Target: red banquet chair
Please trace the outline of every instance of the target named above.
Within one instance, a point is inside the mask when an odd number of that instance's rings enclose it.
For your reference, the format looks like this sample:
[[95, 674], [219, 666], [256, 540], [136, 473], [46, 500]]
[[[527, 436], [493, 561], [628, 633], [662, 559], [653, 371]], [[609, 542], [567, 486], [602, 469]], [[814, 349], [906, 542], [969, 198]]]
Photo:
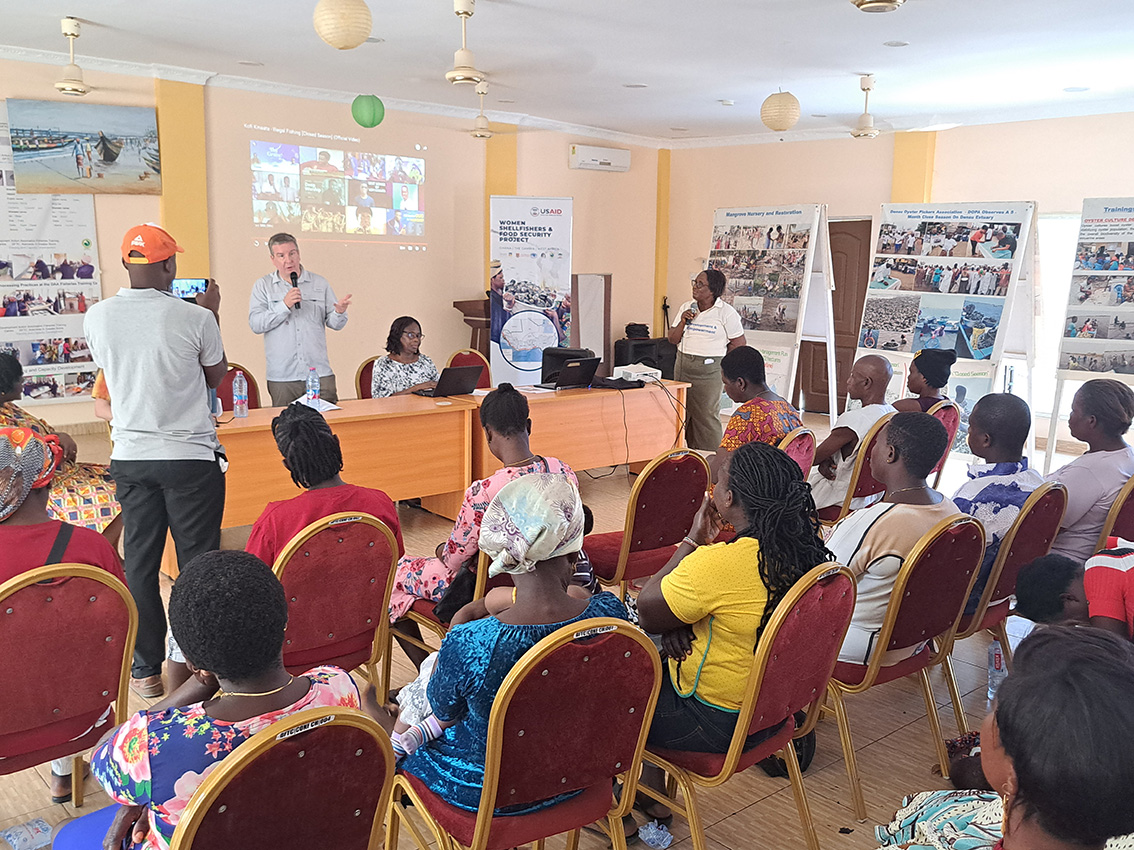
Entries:
[[[127, 587], [109, 573], [95, 566], [67, 563], [36, 568], [0, 584], [0, 681], [7, 682], [0, 711], [0, 774], [12, 773], [59, 758], [76, 755], [72, 775], [72, 802], [77, 808], [83, 805], [83, 772], [79, 753], [93, 747], [105, 732], [126, 719], [129, 681], [138, 620], [137, 609]], [[36, 671], [34, 687], [18, 687], [13, 683], [28, 682], [28, 670]]]
[[[638, 791], [668, 806], [688, 820], [694, 850], [706, 850], [707, 844], [695, 794], [696, 786], [717, 787], [737, 773], [777, 752], [784, 756], [808, 848], [815, 850], [819, 847], [792, 738], [806, 735], [814, 728], [820, 713], [819, 709], [849, 625], [856, 597], [854, 577], [846, 568], [831, 562], [819, 565], [799, 580], [779, 604], [760, 637], [730, 746], [726, 754], [687, 752], [650, 747], [644, 760], [661, 768], [670, 776], [665, 796], [642, 784]], [[783, 727], [777, 734], [747, 751], [741, 751], [747, 735], [783, 722]], [[807, 721], [796, 730], [793, 714], [806, 709]], [[680, 787], [684, 808], [675, 797]]]
[[[1067, 489], [1059, 482], [1046, 482], [1030, 494], [1015, 520], [1002, 540], [977, 607], [971, 615], [963, 614], [953, 643], [966, 639], [984, 630], [990, 630], [1000, 642], [1006, 665], [1011, 666], [1011, 651], [1006, 628], [1018, 575], [1022, 567], [1037, 558], [1047, 555], [1058, 532], [1067, 502]], [[950, 693], [959, 730], [964, 733], [969, 730], [949, 653], [943, 658], [942, 668]]]
[[584, 544], [595, 574], [604, 585], [619, 585], [624, 597], [630, 581], [651, 576], [665, 565], [688, 530], [702, 503], [710, 482], [709, 466], [703, 456], [694, 450], [680, 449], [663, 453], [649, 463], [635, 481], [629, 498], [624, 530], [587, 536]]
[[320, 665], [333, 665], [349, 671], [361, 665], [380, 696], [388, 693], [392, 648], [388, 612], [399, 553], [395, 535], [380, 519], [366, 513], [340, 512], [320, 519], [298, 532], [278, 555], [272, 570], [283, 584], [289, 608], [284, 650], [284, 667], [294, 675]]
[[378, 355], [369, 358], [362, 362], [356, 371], [355, 384], [357, 398], [362, 399], [367, 399], [372, 398], [372, 377], [375, 362], [385, 355]]
[[478, 380], [476, 387], [480, 389], [492, 388], [490, 364], [482, 353], [473, 349], [461, 349], [450, 355], [446, 367], [454, 367], [478, 365], [482, 366], [482, 371]]
[[800, 467], [805, 481], [809, 475], [814, 461], [816, 447], [816, 440], [813, 432], [805, 427], [800, 427], [793, 430], [783, 437], [777, 446], [796, 462]]
[[227, 371], [220, 385], [216, 388], [217, 396], [221, 401], [223, 410], [228, 411], [233, 411], [233, 383], [237, 371], [242, 371], [247, 381], [248, 393], [248, 409], [259, 409], [261, 405], [261, 398], [259, 386], [255, 378], [247, 368], [237, 363], [229, 362]]
[[[405, 618], [424, 628], [437, 637], [440, 642], [447, 633], [449, 625], [438, 618], [435, 612], [436, 603], [418, 598], [406, 614]], [[489, 589], [498, 586], [511, 584], [511, 577], [505, 574], [489, 579], [488, 570], [489, 560], [483, 552], [478, 557], [475, 578], [473, 600], [482, 598]], [[399, 631], [398, 639], [431, 653], [435, 648], [413, 636]]]
[[1116, 496], [1105, 521], [1096, 546], [1096, 552], [1108, 547], [1108, 538], [1114, 536], [1127, 540], [1134, 541], [1134, 478], [1130, 478]]
[[[405, 797], [425, 822], [439, 848], [467, 847], [471, 850], [503, 850], [534, 842], [541, 848], [544, 838], [568, 832], [567, 849], [577, 850], [580, 828], [596, 821], [604, 822], [616, 850], [627, 847], [620, 819], [632, 809], [642, 755], [661, 682], [661, 662], [657, 651], [645, 633], [623, 620], [595, 617], [559, 629], [529, 649], [509, 672], [495, 698], [489, 718], [484, 783], [477, 812], [455, 808], [411, 774], [397, 774], [387, 818], [386, 850], [397, 848], [400, 827], [404, 824], [419, 850], [427, 850], [429, 842], [408, 816]], [[580, 791], [573, 798], [525, 815], [494, 816], [497, 809], [543, 800], [571, 791]], [[624, 785], [620, 803], [613, 798], [612, 781], [621, 775]]]
[[947, 461], [961, 421], [961, 412], [959, 406], [951, 400], [944, 399], [931, 407], [927, 412], [939, 420], [945, 426], [948, 436], [945, 453], [930, 472], [936, 474], [932, 484], [935, 489], [938, 485], [945, 465]]
[[854, 499], [880, 495], [885, 492], [885, 487], [872, 476], [869, 457], [884, 427], [895, 414], [891, 413], [880, 418], [867, 432], [861, 441], [855, 460], [850, 483], [842, 504], [823, 508], [818, 511], [818, 516], [822, 525], [832, 525], [852, 512], [851, 504]]
[[[979, 521], [969, 516], [945, 518], [924, 535], [904, 562], [891, 592], [884, 622], [879, 632], [868, 665], [838, 661], [827, 689], [837, 720], [857, 818], [861, 821], [867, 817], [843, 695], [862, 693], [874, 686], [915, 674], [919, 676], [931, 732], [943, 775], [948, 778], [948, 761], [928, 672], [930, 667], [941, 663], [951, 650], [959, 621], [978, 573], [984, 550], [984, 530]], [[885, 651], [923, 645], [915, 655], [890, 666], [881, 663]]]

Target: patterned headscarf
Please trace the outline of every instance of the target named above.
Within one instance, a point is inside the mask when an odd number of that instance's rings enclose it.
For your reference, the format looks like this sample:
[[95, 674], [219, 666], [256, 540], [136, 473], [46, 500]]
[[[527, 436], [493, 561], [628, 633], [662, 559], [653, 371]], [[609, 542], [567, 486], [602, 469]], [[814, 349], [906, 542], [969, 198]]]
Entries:
[[489, 577], [502, 573], [519, 574], [533, 571], [538, 562], [580, 551], [583, 541], [584, 513], [580, 496], [574, 483], [564, 474], [532, 473], [520, 477], [506, 484], [491, 502], [483, 515], [479, 537], [479, 548], [492, 559], [489, 569]]
[[52, 435], [42, 439], [28, 428], [2, 428], [0, 432], [0, 521], [4, 521], [22, 505], [31, 490], [49, 484], [62, 457], [62, 450], [56, 437]]

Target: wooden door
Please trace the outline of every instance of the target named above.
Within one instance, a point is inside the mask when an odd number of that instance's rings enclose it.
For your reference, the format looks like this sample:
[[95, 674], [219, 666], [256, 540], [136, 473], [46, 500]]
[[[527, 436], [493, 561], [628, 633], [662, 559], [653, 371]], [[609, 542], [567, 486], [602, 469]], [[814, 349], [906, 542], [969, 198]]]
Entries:
[[[846, 400], [845, 383], [854, 359], [868, 282], [872, 249], [871, 240], [872, 220], [864, 219], [829, 222], [833, 272], [835, 289], [832, 295], [836, 357], [838, 413], [844, 409]], [[797, 405], [802, 393], [802, 408], [810, 412], [829, 412], [826, 349], [823, 343], [803, 342], [801, 349], [797, 381], [794, 396]]]

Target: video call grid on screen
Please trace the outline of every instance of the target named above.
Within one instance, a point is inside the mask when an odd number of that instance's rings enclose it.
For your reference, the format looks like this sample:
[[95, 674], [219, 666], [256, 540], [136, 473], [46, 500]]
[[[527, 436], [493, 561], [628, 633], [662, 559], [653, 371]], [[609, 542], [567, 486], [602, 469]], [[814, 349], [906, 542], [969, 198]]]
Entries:
[[317, 239], [321, 233], [341, 239], [345, 236], [372, 242], [411, 243], [425, 240], [424, 186], [425, 166], [424, 158], [253, 140], [250, 144], [250, 166], [252, 174], [252, 223], [257, 230], [300, 232]]

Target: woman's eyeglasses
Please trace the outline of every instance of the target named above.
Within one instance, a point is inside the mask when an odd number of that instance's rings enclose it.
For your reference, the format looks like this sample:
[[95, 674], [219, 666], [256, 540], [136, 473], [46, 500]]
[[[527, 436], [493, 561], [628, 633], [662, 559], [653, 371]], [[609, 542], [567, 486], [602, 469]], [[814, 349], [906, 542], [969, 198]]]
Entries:
[[404, 331], [403, 336], [407, 337], [412, 340], [413, 339], [423, 339], [425, 335], [421, 332]]

